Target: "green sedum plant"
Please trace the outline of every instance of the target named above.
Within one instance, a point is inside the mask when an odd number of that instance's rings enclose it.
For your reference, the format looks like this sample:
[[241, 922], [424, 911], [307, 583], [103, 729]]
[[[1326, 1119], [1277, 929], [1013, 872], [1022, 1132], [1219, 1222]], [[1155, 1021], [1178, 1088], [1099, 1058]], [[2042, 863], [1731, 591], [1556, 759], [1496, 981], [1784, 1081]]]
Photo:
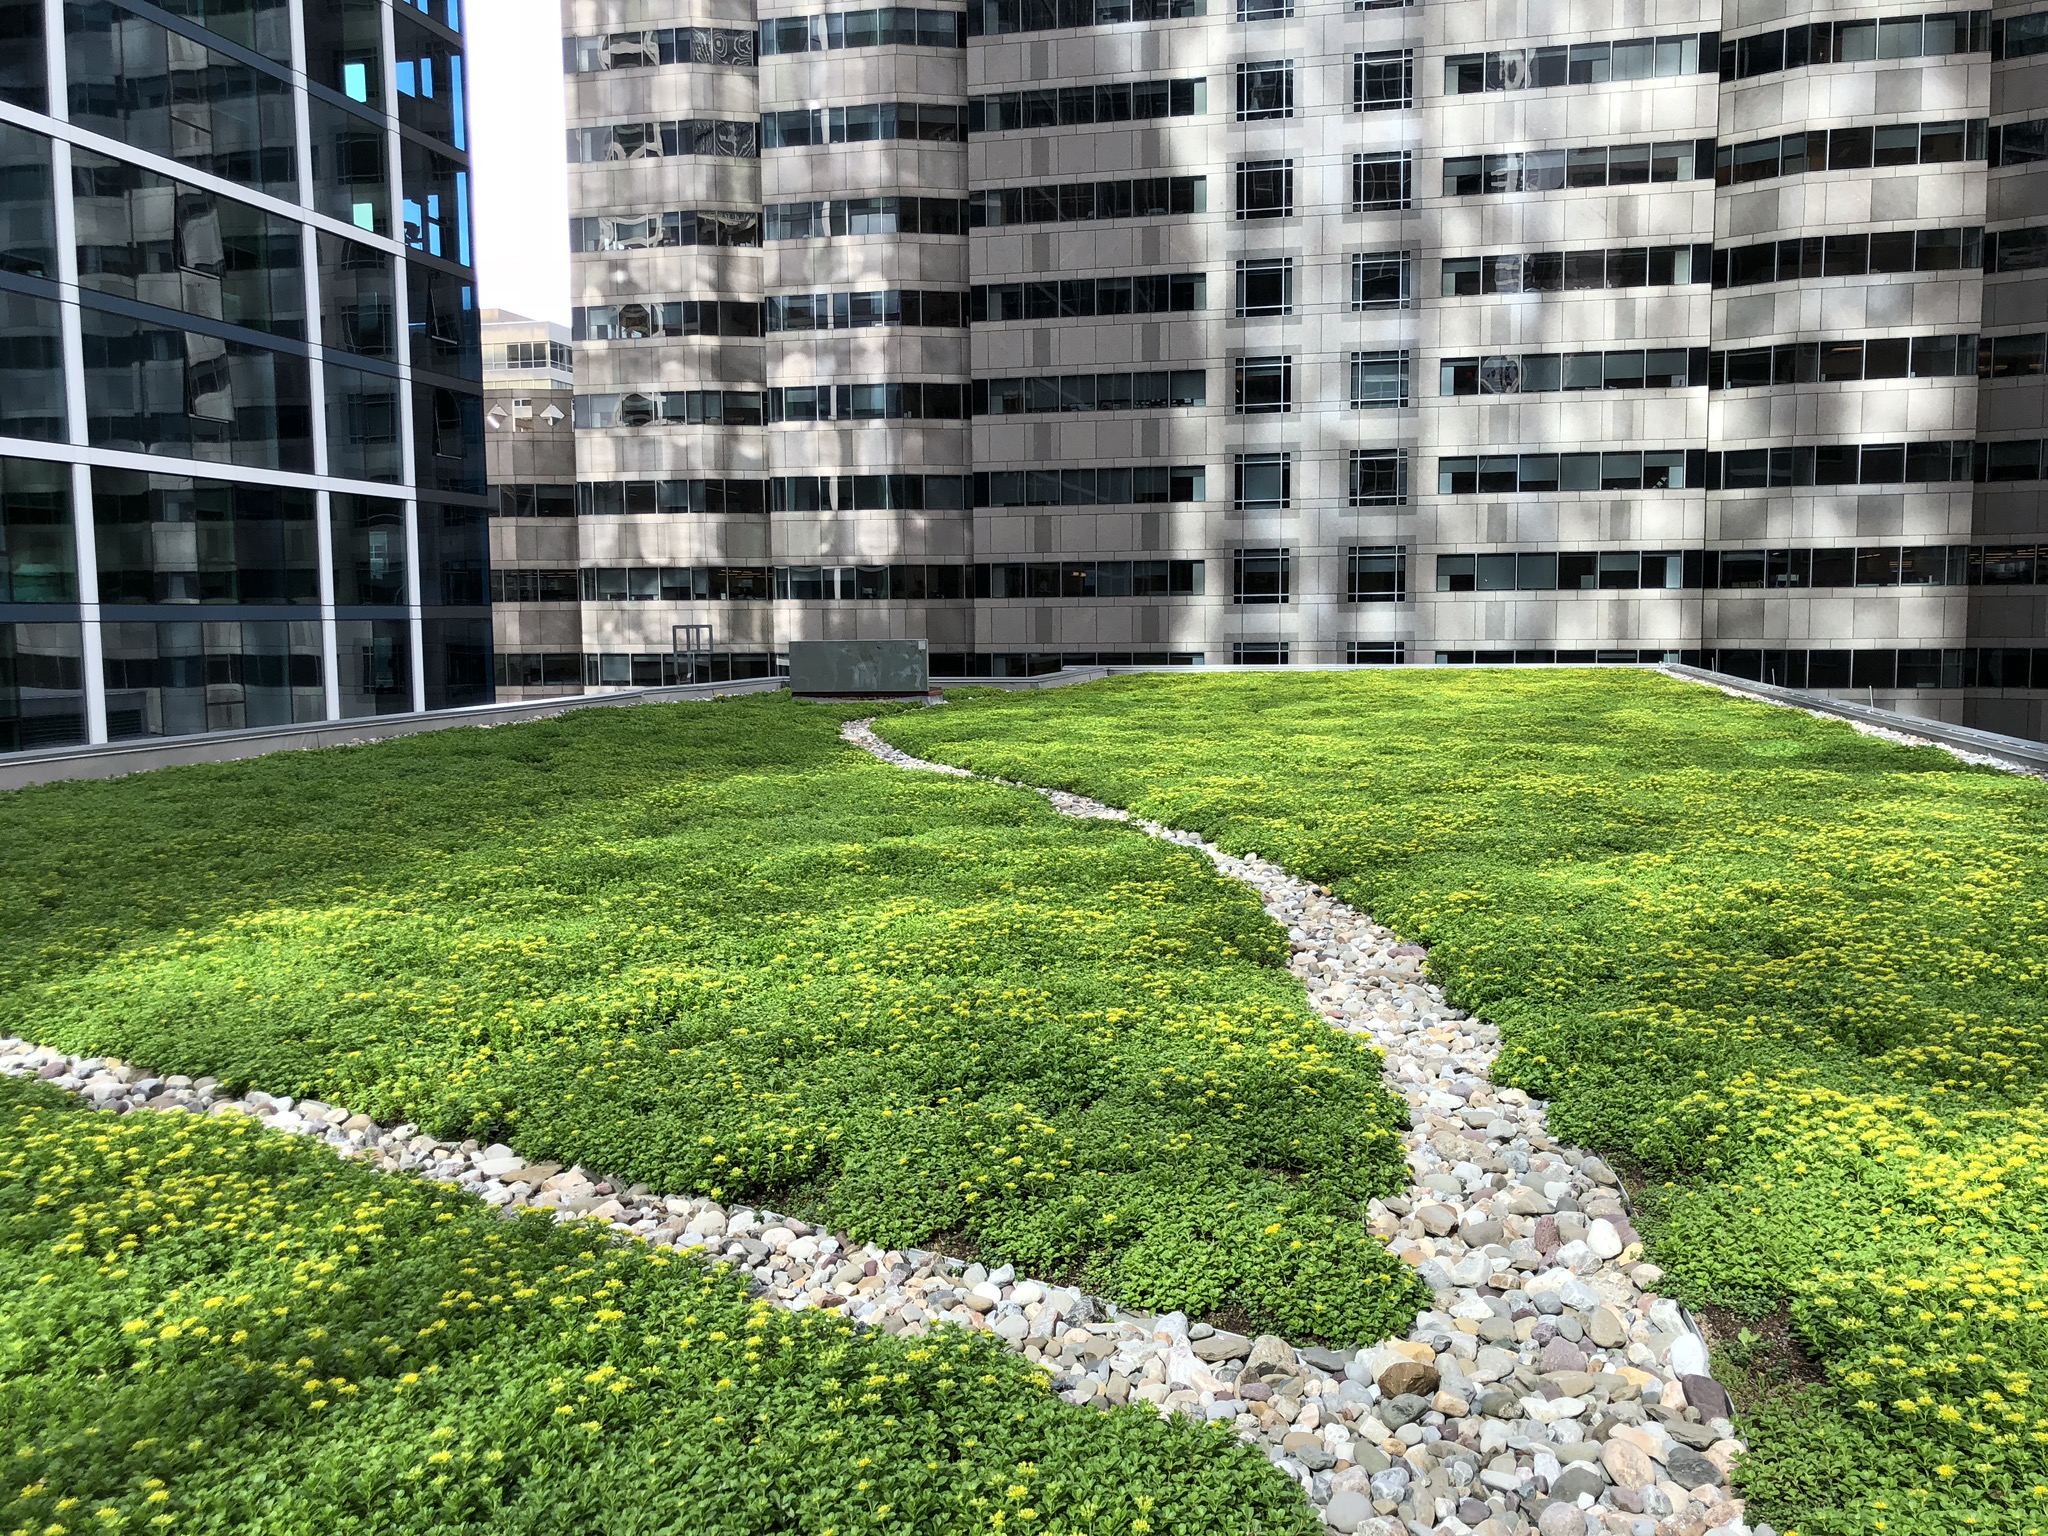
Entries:
[[1251, 895], [1190, 854], [1118, 826], [1060, 818], [1029, 792], [892, 769], [837, 739], [844, 712], [760, 697], [717, 704], [590, 711], [553, 722], [21, 792], [0, 803], [0, 1027], [76, 1052], [332, 1102], [445, 1135], [504, 1139], [532, 1160], [571, 1162], [659, 1189], [775, 1206], [886, 1245], [951, 1246], [1153, 1309], [1238, 1309], [1293, 1336], [1362, 1342], [1404, 1330], [1426, 1293], [1366, 1230], [1365, 1201], [1403, 1186], [1402, 1105], [1382, 1086], [1377, 1052], [1317, 1019], [1284, 967], [1285, 941]]
[[466, 1195], [342, 1162], [324, 1147], [229, 1116], [91, 1112], [42, 1085], [0, 1078], [0, 1431], [9, 1467], [0, 1495], [0, 1530], [56, 1536], [87, 1532], [286, 1533], [663, 1533], [836, 1536], [864, 1532], [1313, 1536], [1321, 1528], [1286, 1477], [1227, 1430], [1139, 1409], [1075, 1410], [1051, 1395], [1044, 1375], [988, 1340], [948, 1327], [920, 1340], [860, 1332], [831, 1312], [792, 1313], [753, 1298], [735, 1274], [533, 1215], [509, 1223]]
[[1503, 1026], [1496, 1077], [1546, 1097], [1557, 1134], [1622, 1157], [1642, 1170], [1653, 1251], [1682, 1295], [1756, 1316], [1783, 1307], [1826, 1379], [1758, 1413], [1739, 1473], [1752, 1513], [1805, 1536], [1868, 1532], [2039, 1536], [2048, 1518], [2048, 786], [1651, 673], [1389, 672], [1190, 679], [1139, 677], [1039, 695], [956, 697], [945, 708], [883, 721], [882, 734], [909, 752], [1036, 784], [1069, 788], [1282, 862], [1431, 948], [1430, 969], [1454, 1000]]

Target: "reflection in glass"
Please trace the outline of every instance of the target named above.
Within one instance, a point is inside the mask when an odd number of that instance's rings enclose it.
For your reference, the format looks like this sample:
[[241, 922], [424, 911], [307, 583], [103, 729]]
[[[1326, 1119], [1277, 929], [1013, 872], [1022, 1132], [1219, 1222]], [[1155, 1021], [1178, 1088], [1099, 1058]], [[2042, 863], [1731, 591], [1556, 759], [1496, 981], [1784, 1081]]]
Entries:
[[316, 97], [311, 97], [309, 118], [311, 134], [315, 201], [320, 211], [374, 234], [390, 234], [390, 200], [386, 131], [379, 122]]
[[338, 477], [394, 483], [402, 480], [402, 454], [400, 434], [400, 383], [395, 375], [345, 366], [330, 352], [324, 363], [329, 473]]
[[103, 0], [65, 0], [65, 16], [71, 122], [224, 178], [296, 199], [295, 117], [289, 85], [282, 76], [259, 70]]
[[474, 381], [481, 378], [480, 319], [474, 284], [468, 276], [443, 271], [419, 261], [407, 261], [410, 361], [414, 368]]
[[49, 139], [6, 123], [0, 123], [0, 272], [55, 279], [56, 273], [54, 211]]
[[462, 9], [460, 0], [397, 0], [401, 7], [409, 5], [414, 9], [458, 33], [463, 30]]
[[0, 435], [61, 442], [67, 434], [59, 336], [59, 305], [53, 300], [8, 290], [0, 290]]
[[322, 0], [304, 7], [308, 74], [312, 81], [368, 106], [381, 107], [383, 98], [383, 77], [380, 5], [377, 0]]
[[86, 305], [81, 307], [89, 440], [94, 446], [173, 454], [216, 462], [307, 471], [311, 469], [309, 371], [305, 356], [117, 315]]
[[492, 674], [492, 621], [488, 618], [456, 619], [428, 619], [423, 622], [425, 670], [426, 708], [434, 709], [491, 703], [494, 698]]
[[482, 607], [489, 603], [489, 507], [422, 501], [418, 510], [422, 603], [427, 606]]
[[291, 64], [289, 8], [285, 0], [156, 0], [163, 10], [198, 24], [216, 34], [287, 67]]
[[95, 467], [92, 477], [100, 599], [103, 604], [237, 603], [271, 605], [309, 605], [318, 603], [318, 546], [313, 492]]
[[464, 266], [471, 265], [468, 172], [459, 161], [432, 152], [408, 138], [402, 145], [403, 216], [405, 226], [402, 237], [407, 246]]
[[40, 0], [0, 0], [0, 100], [38, 112], [47, 112], [47, 75], [43, 12]]
[[396, 361], [396, 328], [393, 256], [360, 243], [321, 231], [317, 236], [320, 287], [323, 305], [321, 335], [323, 345], [387, 361]]
[[483, 407], [481, 394], [415, 381], [413, 396], [413, 421], [416, 451], [415, 479], [421, 490], [442, 490], [481, 496], [487, 492], [483, 443]]
[[243, 621], [105, 622], [101, 627], [109, 738], [114, 740], [194, 734], [323, 719], [321, 624], [310, 621]]
[[73, 150], [73, 176], [80, 286], [88, 289], [297, 339], [305, 337], [305, 298], [300, 227], [293, 221], [79, 147]]
[[404, 620], [343, 620], [337, 624], [337, 676], [342, 717], [347, 718], [410, 712], [413, 708], [410, 637], [410, 624]]
[[80, 625], [76, 623], [0, 623], [0, 753], [84, 743], [86, 738]]
[[0, 603], [67, 603], [76, 601], [76, 551], [70, 502], [68, 466], [24, 459], [0, 458]]
[[410, 21], [401, 13], [394, 19], [395, 75], [398, 93], [398, 114], [402, 123], [461, 149], [466, 149], [463, 56], [458, 45], [443, 39], [426, 27]]
[[407, 603], [405, 506], [399, 501], [337, 493], [330, 498], [335, 590], [335, 602], [338, 607], [397, 606]]

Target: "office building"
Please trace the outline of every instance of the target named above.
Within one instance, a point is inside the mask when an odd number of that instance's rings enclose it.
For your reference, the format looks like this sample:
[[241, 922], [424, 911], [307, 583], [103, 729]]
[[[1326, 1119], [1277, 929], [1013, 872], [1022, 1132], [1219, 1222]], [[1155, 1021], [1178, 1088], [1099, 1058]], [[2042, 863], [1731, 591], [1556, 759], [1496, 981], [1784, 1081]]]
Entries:
[[448, 707], [491, 698], [486, 489], [459, 0], [251, 0], [220, 7], [124, 0], [0, 0], [0, 665], [0, 751], [176, 735]]
[[730, 667], [767, 668], [792, 638], [925, 636], [941, 673], [1017, 673], [1077, 660], [1205, 664], [1684, 660], [2038, 736], [2046, 731], [2043, 317], [2048, 314], [2048, 13], [2024, 8], [1870, 15], [1684, 0], [1580, 4], [1555, 17], [1513, 0], [1001, 0], [852, 11], [792, 0], [564, 0], [583, 623], [601, 678], [654, 676], [680, 625], [709, 626]]

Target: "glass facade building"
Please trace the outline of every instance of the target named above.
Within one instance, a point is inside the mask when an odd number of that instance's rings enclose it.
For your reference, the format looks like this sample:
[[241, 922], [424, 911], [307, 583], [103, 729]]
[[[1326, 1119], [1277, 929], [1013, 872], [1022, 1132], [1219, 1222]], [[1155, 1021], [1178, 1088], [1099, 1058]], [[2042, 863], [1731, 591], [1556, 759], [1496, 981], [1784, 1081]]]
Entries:
[[0, 752], [448, 708], [492, 698], [487, 487], [459, 0], [244, 0], [224, 5], [135, 0], [0, 0]]
[[788, 0], [563, 0], [575, 374], [576, 500], [586, 676], [596, 685], [663, 675], [674, 634], [710, 631], [733, 668], [771, 666], [793, 638], [927, 638], [935, 673], [1016, 674], [1077, 662], [1353, 664], [1682, 660], [2021, 734], [2048, 735], [2048, 79], [2041, 0], [1935, 13], [1755, 0], [1538, 7], [1483, 0], [978, 0], [876, 9]]

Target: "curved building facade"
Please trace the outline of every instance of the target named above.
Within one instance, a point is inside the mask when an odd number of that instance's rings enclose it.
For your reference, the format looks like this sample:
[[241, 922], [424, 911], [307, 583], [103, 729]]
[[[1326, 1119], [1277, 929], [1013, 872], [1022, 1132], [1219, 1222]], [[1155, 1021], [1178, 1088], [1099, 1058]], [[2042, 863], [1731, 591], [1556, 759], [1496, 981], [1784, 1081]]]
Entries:
[[790, 638], [922, 636], [940, 673], [1011, 674], [1077, 661], [1242, 665], [1683, 660], [2037, 736], [2048, 730], [2048, 533], [2041, 510], [2048, 140], [2048, 14], [2019, 7], [1944, 12], [1675, 0], [1539, 8], [1516, 0], [1005, 0], [860, 11], [648, 0], [566, 0], [585, 677], [593, 684], [773, 668]]

